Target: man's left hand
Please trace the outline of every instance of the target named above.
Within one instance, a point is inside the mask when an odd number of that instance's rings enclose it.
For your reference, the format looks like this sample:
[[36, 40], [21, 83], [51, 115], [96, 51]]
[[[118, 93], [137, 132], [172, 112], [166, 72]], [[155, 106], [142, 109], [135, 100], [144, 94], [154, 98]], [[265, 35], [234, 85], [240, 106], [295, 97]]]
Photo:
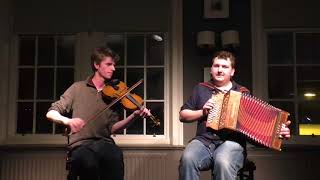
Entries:
[[144, 118], [150, 116], [151, 116], [150, 110], [146, 109], [148, 108], [142, 107], [141, 109], [137, 110], [134, 111], [135, 116], [139, 115], [140, 116]]
[[290, 130], [288, 127], [291, 123], [291, 122], [289, 119], [287, 122], [282, 124], [281, 126], [280, 133], [280, 138], [284, 138], [287, 139], [291, 137]]

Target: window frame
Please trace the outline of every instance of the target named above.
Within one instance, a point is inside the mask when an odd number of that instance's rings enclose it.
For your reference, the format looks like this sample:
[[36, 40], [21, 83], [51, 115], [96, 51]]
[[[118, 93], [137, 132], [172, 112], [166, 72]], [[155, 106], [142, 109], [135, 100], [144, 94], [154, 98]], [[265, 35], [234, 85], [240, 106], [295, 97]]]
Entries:
[[[126, 62], [122, 65], [117, 65], [116, 68], [122, 68], [126, 71], [131, 68], [143, 68], [144, 75], [143, 79], [146, 79], [147, 68], [150, 67], [163, 68], [164, 78], [164, 93], [163, 100], [147, 100], [144, 102], [162, 102], [164, 106], [164, 135], [149, 135], [143, 134], [145, 135], [137, 134], [139, 135], [131, 134], [117, 134], [111, 135], [118, 144], [125, 144], [129, 145], [140, 144], [170, 144], [169, 131], [169, 111], [170, 111], [168, 102], [170, 91], [169, 92], [168, 82], [170, 82], [170, 78], [168, 74], [170, 73], [169, 63], [168, 58], [169, 60], [169, 52], [168, 48], [169, 46], [168, 33], [164, 32], [136, 32], [130, 33], [132, 32], [117, 33], [114, 32], [110, 33], [105, 33], [105, 41], [107, 44], [106, 36], [111, 35], [123, 35], [124, 39], [124, 45], [126, 50], [127, 46], [127, 37], [133, 35], [144, 35], [144, 44], [146, 44], [146, 37], [151, 34], [156, 34], [160, 33], [163, 34], [164, 48], [164, 65], [147, 65], [145, 61], [146, 61], [146, 46], [144, 47], [144, 65], [128, 65]], [[146, 82], [145, 82], [139, 86], [143, 86], [144, 92], [146, 92]], [[123, 56], [125, 62], [127, 61], [126, 56], [126, 51], [124, 57]], [[124, 81], [126, 81], [126, 73], [124, 73], [125, 77]], [[141, 97], [144, 99], [147, 97]], [[150, 121], [147, 118], [146, 121]], [[143, 95], [146, 96], [146, 94]]]
[[[130, 145], [135, 147], [156, 146], [182, 146], [184, 143], [184, 137], [183, 124], [179, 120], [179, 114], [180, 108], [183, 102], [183, 20], [182, 22], [183, 14], [183, 5], [182, 0], [171, 1], [171, 7], [170, 12], [171, 16], [168, 27], [168, 51], [167, 58], [170, 62], [168, 68], [169, 73], [167, 77], [168, 79], [166, 90], [168, 93], [169, 98], [165, 102], [169, 110], [167, 116], [169, 116], [168, 123], [168, 128], [169, 126], [167, 137], [162, 141], [165, 143], [153, 141], [146, 143], [137, 143]], [[0, 135], [1, 145], [8, 145], [12, 144], [19, 145], [24, 144], [28, 145], [32, 144], [43, 145], [66, 145], [66, 138], [60, 135], [35, 137], [31, 136], [17, 136], [13, 133], [15, 116], [16, 112], [14, 106], [14, 100], [15, 94], [12, 90], [16, 89], [16, 83], [14, 67], [16, 67], [17, 43], [17, 36], [12, 32], [8, 46], [3, 47], [4, 54], [6, 60], [0, 64], [7, 65], [8, 71], [4, 72], [0, 72], [5, 75], [4, 79], [7, 80], [8, 87], [2, 91], [5, 100], [7, 100], [7, 105], [3, 111], [3, 117], [1, 121], [2, 126], [0, 127], [1, 131]], [[84, 43], [81, 47], [76, 47], [76, 60], [87, 57], [81, 55], [87, 55], [84, 47], [94, 47], [98, 44], [91, 45], [94, 43], [82, 38], [83, 42], [78, 42], [78, 44]], [[85, 78], [88, 74], [85, 68], [89, 64], [76, 64], [75, 81]], [[119, 144], [124, 147], [129, 141], [124, 141]], [[84, 32], [77, 35], [86, 34], [95, 35], [95, 33]]]
[[[59, 144], [61, 143], [65, 144], [67, 138], [59, 134], [34, 134], [35, 128], [34, 126], [32, 134], [16, 134], [17, 118], [17, 102], [21, 101], [17, 99], [18, 93], [18, 85], [19, 67], [18, 63], [19, 59], [19, 35], [15, 34], [11, 40], [9, 56], [11, 60], [9, 64], [9, 76], [11, 80], [9, 84], [9, 90], [8, 94], [9, 100], [9, 109], [8, 118], [9, 122], [7, 124], [8, 127], [7, 132], [7, 136], [5, 140], [5, 144]], [[44, 101], [42, 100], [38, 100], [34, 97], [32, 102], [35, 103]], [[21, 35], [34, 35], [36, 36], [44, 34], [33, 34], [21, 33]], [[47, 34], [52, 36], [61, 35], [73, 35], [71, 34]], [[55, 68], [60, 67], [60, 66], [51, 65]], [[33, 115], [33, 121], [35, 121], [35, 115]], [[34, 69], [40, 69], [35, 67]], [[73, 66], [75, 71], [76, 68]], [[53, 126], [53, 130], [55, 129]]]
[[[11, 47], [10, 58], [13, 60], [10, 64], [10, 76], [12, 80], [9, 84], [10, 84], [9, 105], [9, 116], [7, 136], [5, 140], [5, 144], [66, 144], [66, 138], [60, 134], [27, 134], [23, 135], [19, 134], [16, 134], [16, 122], [17, 116], [16, 97], [17, 91], [18, 73], [18, 49], [19, 45], [18, 34], [13, 38]], [[121, 145], [157, 145], [171, 145], [178, 144], [182, 145], [181, 138], [178, 138], [179, 141], [172, 139], [172, 134], [175, 134], [172, 127], [172, 119], [178, 121], [178, 118], [172, 118], [173, 113], [172, 110], [172, 103], [170, 100], [172, 89], [169, 84], [170, 82], [178, 80], [178, 77], [174, 78], [170, 75], [172, 70], [169, 63], [170, 56], [169, 51], [169, 41], [167, 35], [164, 47], [164, 53], [165, 53], [163, 69], [164, 71], [164, 99], [163, 101], [165, 110], [164, 111], [165, 124], [164, 129], [164, 134], [155, 136], [151, 135], [113, 135], [116, 142]], [[75, 58], [75, 65], [74, 69], [75, 73], [75, 81], [79, 80], [81, 76], [86, 76], [82, 74], [76, 73], [79, 70], [83, 69], [83, 67], [78, 67], [80, 63], [79, 57], [83, 56], [79, 53], [84, 47], [76, 43]], [[81, 35], [78, 35], [75, 40], [83, 43], [83, 39], [89, 38], [87, 37], [81, 37]], [[94, 42], [94, 39], [90, 39], [89, 41]], [[181, 128], [181, 124], [177, 124]], [[82, 34], [88, 34], [87, 32]], [[102, 36], [96, 36], [100, 38]], [[183, 131], [177, 131], [180, 133]], [[178, 109], [179, 107], [174, 108]], [[177, 66], [177, 64], [173, 66]], [[146, 88], [144, 85], [144, 89]]]
[[[297, 134], [291, 134], [291, 138], [289, 140], [283, 141], [284, 146], [285, 145], [315, 145], [319, 146], [320, 144], [320, 137], [318, 136], [305, 136], [299, 135], [299, 131], [298, 108], [299, 100], [296, 94], [293, 98], [289, 99], [270, 99], [268, 96], [268, 68], [271, 67], [275, 67], [275, 65], [273, 64], [268, 64], [268, 46], [267, 44], [268, 34], [272, 33], [276, 33], [287, 32], [292, 33], [293, 43], [293, 49], [292, 51], [294, 60], [293, 64], [289, 65], [281, 65], [276, 67], [281, 67], [279, 66], [287, 67], [292, 67], [296, 74], [296, 69], [297, 65], [296, 60], [296, 34], [299, 33], [320, 33], [320, 29], [316, 28], [265, 28], [263, 32], [264, 36], [263, 38], [264, 40], [264, 57], [262, 62], [264, 66], [263, 72], [259, 72], [265, 74], [266, 79], [263, 84], [262, 82], [261, 84], [264, 90], [263, 94], [265, 95], [264, 98], [266, 101], [273, 100], [277, 101], [278, 100], [289, 100], [293, 103], [295, 112], [291, 112], [289, 113], [294, 113], [295, 119], [295, 125]], [[294, 74], [294, 89], [295, 95], [297, 92], [297, 78]], [[256, 71], [258, 70], [253, 67], [253, 73], [258, 72]], [[308, 64], [298, 64], [301, 65], [310, 65]], [[290, 115], [289, 118], [290, 120]]]

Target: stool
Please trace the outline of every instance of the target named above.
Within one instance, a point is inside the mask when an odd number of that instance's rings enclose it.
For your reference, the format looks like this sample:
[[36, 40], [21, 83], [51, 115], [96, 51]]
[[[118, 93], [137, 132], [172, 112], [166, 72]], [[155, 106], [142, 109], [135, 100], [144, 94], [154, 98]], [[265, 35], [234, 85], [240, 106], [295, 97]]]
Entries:
[[238, 177], [240, 177], [240, 180], [253, 180], [254, 178], [254, 170], [256, 170], [256, 166], [254, 162], [247, 159], [246, 159], [244, 163], [244, 164], [243, 168], [240, 169], [238, 173]]

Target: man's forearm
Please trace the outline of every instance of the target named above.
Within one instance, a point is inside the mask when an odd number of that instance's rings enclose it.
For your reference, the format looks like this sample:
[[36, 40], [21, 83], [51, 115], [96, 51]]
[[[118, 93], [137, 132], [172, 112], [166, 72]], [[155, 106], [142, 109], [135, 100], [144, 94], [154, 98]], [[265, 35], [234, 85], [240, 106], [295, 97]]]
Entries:
[[116, 132], [126, 128], [130, 123], [130, 122], [134, 120], [135, 116], [133, 112], [132, 114], [125, 119], [124, 119], [120, 121], [119, 121], [112, 126], [111, 133], [116, 133]]
[[47, 112], [46, 117], [50, 120], [56, 123], [61, 124], [68, 125], [68, 124], [70, 120], [70, 119], [66, 117], [61, 115], [58, 111], [54, 110], [49, 110], [51, 111]]
[[185, 122], [191, 122], [199, 120], [200, 118], [204, 116], [202, 108], [201, 110], [193, 110], [185, 109], [181, 111], [180, 112], [180, 121]]

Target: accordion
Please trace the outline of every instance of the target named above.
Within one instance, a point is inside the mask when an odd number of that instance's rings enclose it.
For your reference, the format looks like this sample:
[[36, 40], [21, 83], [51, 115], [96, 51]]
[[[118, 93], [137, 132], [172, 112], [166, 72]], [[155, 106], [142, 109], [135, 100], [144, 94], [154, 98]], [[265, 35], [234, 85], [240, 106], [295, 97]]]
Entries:
[[208, 114], [206, 126], [216, 130], [224, 129], [225, 128], [240, 132], [248, 137], [254, 141], [264, 146], [277, 150], [281, 151], [281, 146], [282, 140], [279, 135], [282, 124], [286, 122], [289, 115], [289, 113], [260, 100], [255, 97], [248, 94], [244, 94], [232, 90], [225, 94], [220, 93], [211, 95], [215, 104], [214, 108], [210, 110]]

